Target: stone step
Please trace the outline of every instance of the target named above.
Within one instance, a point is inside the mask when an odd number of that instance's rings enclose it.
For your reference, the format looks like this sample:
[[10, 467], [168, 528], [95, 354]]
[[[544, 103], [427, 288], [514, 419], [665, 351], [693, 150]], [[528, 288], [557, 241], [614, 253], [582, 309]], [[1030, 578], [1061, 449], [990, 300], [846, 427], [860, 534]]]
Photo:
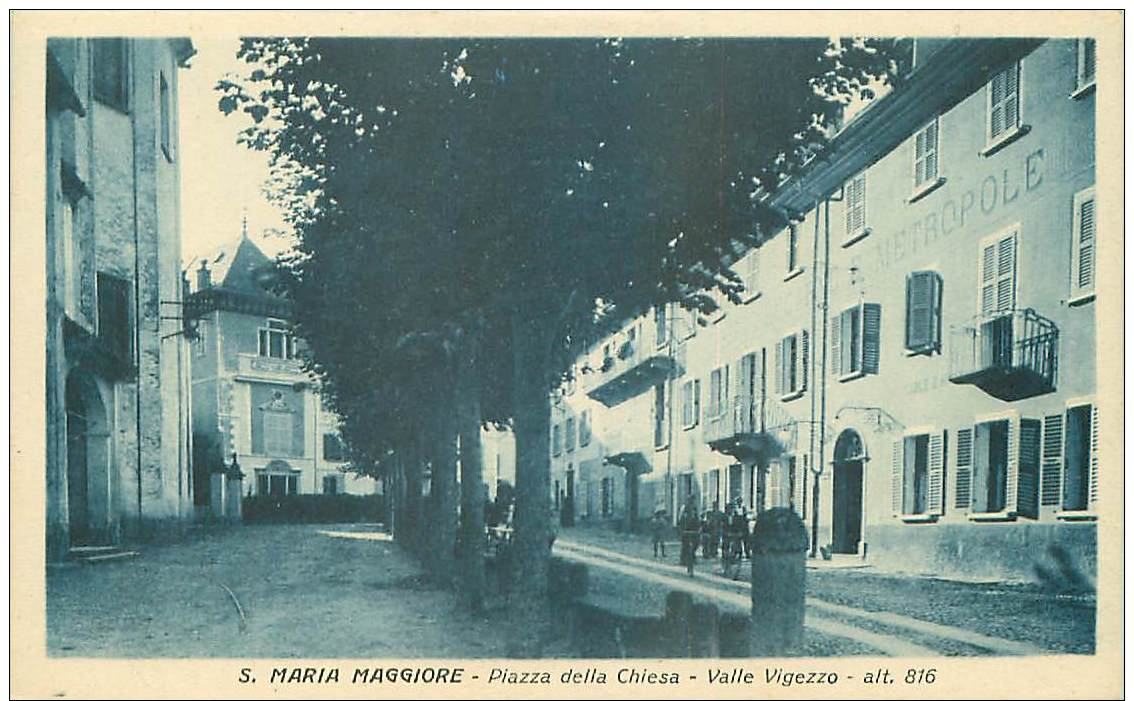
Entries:
[[140, 552], [134, 551], [121, 551], [117, 552], [90, 556], [83, 559], [87, 562], [93, 564], [124, 560], [133, 558], [138, 556]]
[[118, 550], [118, 546], [108, 545], [90, 545], [86, 546], [73, 546], [69, 548], [69, 554], [73, 556], [80, 556], [100, 554]]
[[140, 554], [136, 551], [123, 550], [113, 547], [101, 547], [93, 551], [89, 550], [76, 552], [76, 548], [72, 548], [69, 555], [69, 559], [76, 562], [92, 564], [98, 564], [125, 560], [133, 558]]

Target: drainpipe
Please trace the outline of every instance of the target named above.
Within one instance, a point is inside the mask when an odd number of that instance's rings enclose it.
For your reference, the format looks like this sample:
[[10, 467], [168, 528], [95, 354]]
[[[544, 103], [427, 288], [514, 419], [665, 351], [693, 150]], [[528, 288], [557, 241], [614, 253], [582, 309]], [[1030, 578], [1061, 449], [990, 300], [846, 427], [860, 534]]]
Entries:
[[[138, 183], [138, 170], [139, 148], [136, 119], [137, 113], [136, 108], [131, 110], [132, 172], [132, 190], [134, 257], [134, 355], [136, 372], [135, 383], [135, 426], [137, 494], [137, 521], [138, 537], [142, 532], [142, 507], [143, 501], [142, 478], [142, 457], [141, 388], [142, 378], [141, 321], [141, 288], [139, 276], [140, 266], [140, 253]], [[132, 42], [131, 67], [137, 67], [137, 42]], [[131, 99], [137, 96], [137, 71], [133, 71]]]
[[[823, 203], [824, 230], [823, 235], [824, 252], [823, 265], [823, 293], [820, 309], [822, 316], [821, 366], [816, 376], [823, 372], [823, 381], [816, 386], [821, 387], [818, 429], [819, 433], [818, 446], [818, 471], [811, 471], [815, 477], [812, 504], [811, 545], [811, 556], [815, 557], [818, 551], [819, 509], [819, 479], [825, 459], [826, 379], [829, 316], [828, 312], [829, 298], [829, 278], [830, 266], [829, 262], [830, 244], [830, 196], [826, 196]], [[817, 205], [816, 210], [816, 233], [819, 229]], [[817, 457], [813, 454], [813, 460]]]

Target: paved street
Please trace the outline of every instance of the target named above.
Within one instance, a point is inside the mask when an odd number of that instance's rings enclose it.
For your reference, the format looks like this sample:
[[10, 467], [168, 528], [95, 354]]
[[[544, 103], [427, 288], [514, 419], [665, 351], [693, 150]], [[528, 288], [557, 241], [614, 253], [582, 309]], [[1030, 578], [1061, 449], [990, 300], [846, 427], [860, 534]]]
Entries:
[[498, 657], [504, 655], [504, 635], [491, 616], [473, 618], [459, 612], [453, 593], [430, 582], [411, 559], [371, 527], [348, 525], [274, 525], [201, 532], [185, 543], [141, 548], [141, 556], [126, 562], [49, 568], [47, 579], [48, 650], [51, 655], [109, 657], [278, 657], [283, 658]]
[[[961, 582], [877, 572], [872, 569], [820, 566], [807, 568], [807, 596], [808, 654], [828, 654], [811, 643], [818, 636], [830, 639], [830, 646], [841, 651], [832, 654], [953, 655], [1091, 653], [1094, 648], [1094, 598], [1062, 596], [1029, 584], [994, 582]], [[620, 533], [607, 529], [581, 527], [562, 530], [556, 542], [557, 554], [591, 565], [592, 588], [624, 588], [662, 608], [668, 589], [682, 589], [711, 600], [723, 608], [748, 610], [747, 561], [740, 569], [741, 582], [725, 578], [719, 561], [698, 560], [697, 576], [691, 581], [678, 564], [679, 543], [667, 542], [665, 559], [653, 559], [649, 536]]]
[[[419, 567], [373, 527], [350, 525], [277, 525], [202, 532], [186, 543], [146, 547], [136, 559], [106, 564], [51, 567], [48, 573], [48, 647], [52, 655], [127, 657], [502, 657], [506, 639], [498, 601], [485, 616], [472, 617], [459, 611], [454, 595], [423, 576]], [[1093, 601], [1057, 597], [1027, 586], [946, 582], [923, 578], [884, 576], [866, 569], [813, 569], [808, 572], [806, 655], [961, 655], [1090, 652], [1093, 646]], [[676, 562], [676, 543], [670, 543], [665, 561], [651, 558], [648, 539], [601, 530], [579, 528], [562, 531], [556, 543], [556, 554], [589, 565], [592, 597], [660, 613], [667, 593], [676, 588], [717, 604], [723, 610], [748, 611], [748, 583], [726, 579], [701, 562], [696, 577], [690, 580]], [[553, 655], [571, 655], [562, 644]]]

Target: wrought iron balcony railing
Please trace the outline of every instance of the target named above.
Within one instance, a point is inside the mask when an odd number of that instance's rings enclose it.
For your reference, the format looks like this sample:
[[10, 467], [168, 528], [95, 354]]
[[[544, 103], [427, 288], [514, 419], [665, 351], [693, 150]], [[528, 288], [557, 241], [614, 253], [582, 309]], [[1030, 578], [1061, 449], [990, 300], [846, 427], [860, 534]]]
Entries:
[[1058, 358], [1058, 329], [1054, 323], [1029, 308], [997, 314], [976, 317], [967, 324], [952, 327], [950, 338], [950, 382], [957, 384], [971, 384], [998, 398], [1010, 401], [1054, 391]]
[[622, 341], [612, 355], [606, 356], [598, 367], [585, 374], [584, 385], [588, 396], [608, 406], [613, 406], [641, 393], [667, 378], [675, 363], [666, 349], [640, 339]]

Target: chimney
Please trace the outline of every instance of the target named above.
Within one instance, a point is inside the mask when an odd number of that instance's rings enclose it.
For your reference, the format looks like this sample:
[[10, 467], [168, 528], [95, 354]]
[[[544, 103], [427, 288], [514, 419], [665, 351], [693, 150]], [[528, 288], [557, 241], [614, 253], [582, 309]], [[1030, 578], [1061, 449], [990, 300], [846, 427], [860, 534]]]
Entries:
[[196, 276], [197, 290], [200, 291], [211, 288], [211, 278], [206, 261], [202, 259], [199, 268], [196, 272]]

